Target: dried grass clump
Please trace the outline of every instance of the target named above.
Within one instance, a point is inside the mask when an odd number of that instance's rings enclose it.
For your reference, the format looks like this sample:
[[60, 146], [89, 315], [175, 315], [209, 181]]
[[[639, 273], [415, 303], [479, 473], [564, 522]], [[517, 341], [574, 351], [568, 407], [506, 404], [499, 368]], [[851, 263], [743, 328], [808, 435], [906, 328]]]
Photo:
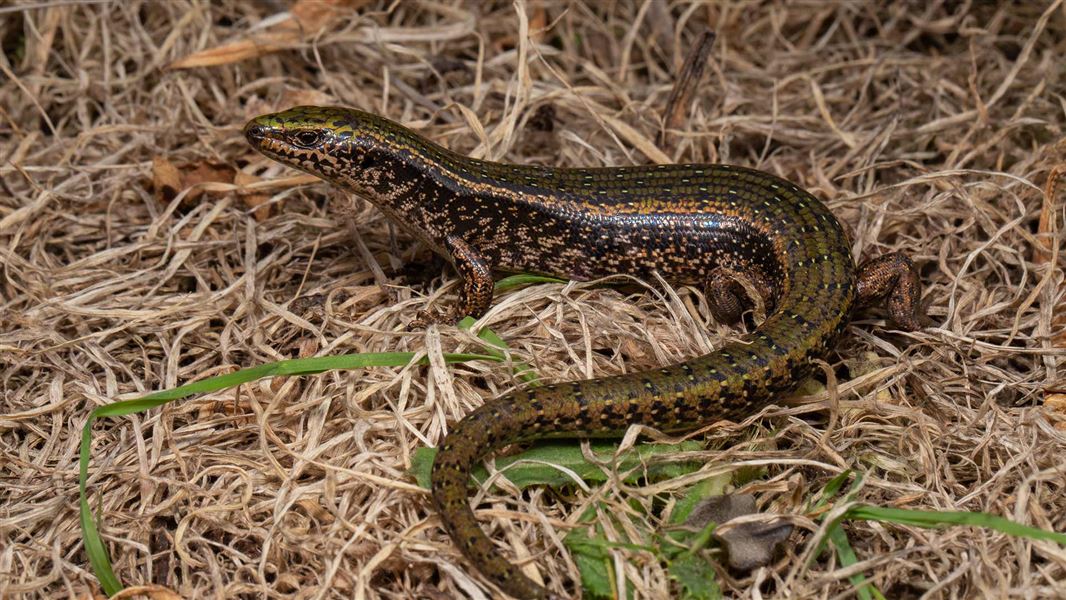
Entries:
[[[98, 589], [82, 548], [77, 513], [77, 445], [88, 411], [101, 404], [283, 357], [409, 349], [429, 356], [431, 365], [272, 380], [176, 403], [143, 416], [103, 421], [94, 429], [92, 499], [119, 575], [126, 584], [157, 583], [183, 596], [420, 597], [492, 596], [451, 547], [421, 491], [406, 476], [414, 449], [440, 441], [448, 422], [517, 383], [505, 365], [479, 363], [444, 367], [442, 352], [479, 349], [476, 338], [448, 326], [410, 333], [404, 327], [421, 308], [454, 303], [455, 276], [371, 208], [254, 155], [238, 133], [246, 118], [306, 101], [377, 110], [465, 153], [517, 162], [594, 166], [669, 161], [726, 161], [770, 170], [812, 189], [853, 230], [856, 257], [902, 248], [921, 264], [931, 327], [911, 335], [889, 330], [876, 311], [860, 317], [829, 361], [841, 378], [837, 396], [770, 412], [770, 420], [714, 428], [706, 435], [729, 452], [706, 452], [704, 477], [733, 464], [771, 464], [754, 488], [761, 506], [788, 513], [844, 468], [866, 472], [862, 502], [910, 508], [987, 511], [1042, 528], [1066, 531], [1063, 347], [1062, 192], [1045, 181], [1063, 163], [1066, 21], [1062, 3], [864, 3], [506, 2], [301, 2], [296, 21], [270, 20], [279, 3], [147, 1], [107, 3], [31, 2], [0, 7], [0, 484], [0, 596], [79, 597]], [[545, 379], [561, 380], [638, 370], [707, 351], [730, 332], [707, 322], [701, 291], [649, 283], [633, 292], [589, 284], [535, 286], [504, 294], [483, 320]], [[1066, 549], [973, 528], [927, 530], [854, 522], [846, 527], [868, 577], [889, 597], [1066, 597]], [[502, 551], [564, 591], [578, 575], [558, 540], [593, 500], [649, 505], [665, 489], [616, 485], [564, 500], [543, 491], [485, 493], [481, 514]], [[851, 572], [826, 558], [804, 565], [809, 534], [780, 563], [739, 579], [721, 574], [730, 596], [847, 597]], [[664, 108], [685, 53], [707, 26], [718, 33], [707, 76], [677, 126], [656, 143]], [[643, 598], [665, 598], [671, 585], [660, 565], [621, 549], [627, 586]]]

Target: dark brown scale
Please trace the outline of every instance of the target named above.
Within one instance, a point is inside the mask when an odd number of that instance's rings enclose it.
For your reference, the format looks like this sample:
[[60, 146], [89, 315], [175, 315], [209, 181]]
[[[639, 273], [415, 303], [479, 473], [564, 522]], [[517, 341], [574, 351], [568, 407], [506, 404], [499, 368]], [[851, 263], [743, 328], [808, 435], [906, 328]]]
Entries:
[[453, 262], [462, 279], [458, 315], [482, 316], [492, 300], [492, 270], [531, 271], [583, 280], [622, 272], [645, 277], [656, 271], [673, 282], [708, 285], [716, 316], [734, 321], [748, 303], [736, 275], [744, 275], [762, 295], [770, 314], [754, 332], [707, 355], [657, 370], [518, 391], [488, 402], [458, 423], [443, 441], [432, 469], [432, 496], [446, 530], [472, 565], [502, 590], [518, 598], [558, 597], [527, 578], [500, 555], [479, 527], [467, 499], [471, 470], [478, 461], [505, 445], [540, 438], [618, 436], [636, 422], [667, 431], [690, 429], [712, 420], [745, 418], [807, 375], [811, 359], [823, 356], [842, 333], [856, 304], [886, 297], [892, 318], [905, 329], [918, 328], [920, 285], [910, 259], [894, 253], [866, 262], [856, 275], [845, 234], [835, 218], [820, 201], [795, 185], [767, 173], [728, 165], [674, 165], [589, 169], [571, 169], [503, 164], [476, 160], [453, 153], [384, 118], [347, 108], [300, 107], [252, 120], [244, 129], [249, 142], [265, 155], [360, 194]]

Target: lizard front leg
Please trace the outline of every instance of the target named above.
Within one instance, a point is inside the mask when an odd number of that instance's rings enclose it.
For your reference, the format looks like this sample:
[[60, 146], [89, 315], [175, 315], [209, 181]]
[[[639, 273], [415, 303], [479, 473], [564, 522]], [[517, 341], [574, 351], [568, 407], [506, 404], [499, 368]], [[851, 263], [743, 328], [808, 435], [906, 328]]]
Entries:
[[455, 236], [448, 236], [445, 240], [445, 247], [451, 255], [456, 269], [461, 279], [461, 286], [459, 292], [459, 301], [454, 314], [457, 320], [469, 315], [477, 318], [485, 314], [491, 305], [494, 289], [494, 281], [492, 277], [492, 267], [479, 252], [465, 241]]
[[444, 245], [460, 278], [458, 305], [453, 309], [440, 312], [432, 312], [428, 309], [421, 310], [413, 321], [406, 327], [410, 330], [421, 329], [432, 323], [455, 323], [467, 316], [479, 317], [485, 314], [490, 306], [494, 290], [491, 265], [479, 251], [457, 236], [450, 235], [444, 239]]
[[459, 303], [454, 309], [436, 313], [427, 309], [420, 311], [415, 319], [406, 327], [411, 330], [423, 328], [432, 323], [454, 323], [467, 316], [479, 317], [485, 314], [490, 306], [493, 297], [494, 283], [489, 262], [472, 246], [457, 236], [449, 235], [444, 241], [444, 247], [451, 257], [456, 270], [460, 277]]

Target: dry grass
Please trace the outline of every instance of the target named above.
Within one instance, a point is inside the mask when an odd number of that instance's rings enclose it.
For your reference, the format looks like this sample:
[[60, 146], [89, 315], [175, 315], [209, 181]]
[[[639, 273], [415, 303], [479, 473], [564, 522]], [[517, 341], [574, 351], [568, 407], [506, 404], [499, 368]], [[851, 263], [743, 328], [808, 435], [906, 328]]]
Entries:
[[[931, 327], [913, 335], [888, 330], [876, 313], [862, 315], [830, 360], [842, 378], [837, 401], [773, 411], [759, 425], [717, 427], [707, 435], [730, 453], [707, 452], [704, 477], [731, 463], [772, 462], [757, 490], [760, 505], [788, 513], [845, 467], [868, 473], [861, 501], [887, 506], [986, 511], [1048, 529], [1066, 530], [1066, 435], [1043, 399], [1062, 388], [1063, 304], [1062, 195], [1042, 193], [1048, 173], [1064, 160], [1066, 14], [1060, 4], [920, 1], [911, 3], [733, 2], [710, 7], [686, 2], [555, 3], [378, 2], [342, 12], [295, 47], [212, 67], [166, 69], [170, 62], [245, 36], [284, 2], [42, 2], [0, 7], [0, 390], [0, 596], [79, 597], [97, 588], [82, 547], [76, 509], [76, 462], [80, 428], [93, 406], [283, 357], [407, 349], [430, 355], [431, 367], [387, 368], [263, 382], [96, 425], [91, 500], [122, 581], [167, 586], [183, 596], [435, 597], [492, 595], [456, 554], [422, 493], [404, 474], [415, 448], [439, 441], [448, 423], [516, 382], [503, 365], [479, 363], [444, 368], [441, 352], [478, 348], [476, 339], [449, 326], [411, 334], [404, 327], [421, 307], [454, 303], [455, 277], [372, 209], [320, 184], [287, 180], [248, 192], [247, 182], [293, 175], [249, 150], [238, 129], [251, 116], [307, 100], [357, 106], [387, 114], [460, 151], [519, 162], [600, 166], [662, 161], [725, 161], [763, 168], [801, 183], [827, 201], [853, 232], [857, 257], [902, 247], [921, 263]], [[563, 380], [646, 368], [706, 351], [729, 332], [707, 322], [700, 291], [649, 284], [635, 294], [595, 285], [541, 285], [506, 293], [483, 320], [545, 379]], [[858, 522], [847, 527], [866, 573], [888, 597], [1066, 597], [1066, 549], [967, 527], [928, 531]], [[648, 504], [662, 488], [610, 487], [561, 499], [550, 493], [492, 492], [482, 502], [485, 525], [507, 555], [533, 557], [529, 567], [562, 591], [578, 574], [557, 540], [594, 499]], [[849, 595], [848, 573], [825, 557], [807, 568], [798, 559], [813, 538], [797, 534], [784, 561], [723, 584], [729, 595], [832, 598]], [[654, 145], [673, 75], [691, 43], [708, 24], [719, 34], [709, 70], [681, 127]], [[629, 560], [626, 585], [641, 597], [664, 598], [671, 586], [662, 568], [642, 554], [618, 551]], [[221, 165], [206, 194], [156, 189], [161, 159], [188, 178], [196, 166]], [[550, 134], [529, 123], [545, 107], [555, 111]]]

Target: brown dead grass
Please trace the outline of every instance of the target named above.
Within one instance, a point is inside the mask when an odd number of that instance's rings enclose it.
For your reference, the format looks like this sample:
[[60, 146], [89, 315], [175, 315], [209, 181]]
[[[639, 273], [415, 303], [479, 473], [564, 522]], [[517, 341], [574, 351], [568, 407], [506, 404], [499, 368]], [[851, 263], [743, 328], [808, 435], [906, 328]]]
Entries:
[[[478, 348], [477, 341], [449, 326], [408, 334], [404, 326], [420, 308], [454, 302], [455, 277], [375, 211], [254, 155], [238, 133], [246, 118], [301, 102], [340, 103], [380, 112], [460, 151], [512, 161], [595, 166], [670, 161], [726, 161], [776, 172], [824, 197], [854, 233], [856, 257], [902, 248], [921, 263], [931, 327], [910, 335], [888, 330], [876, 312], [859, 318], [830, 361], [841, 376], [838, 399], [769, 412], [772, 417], [706, 434], [729, 453], [707, 452], [703, 478], [732, 465], [771, 464], [757, 491], [761, 506], [788, 513], [845, 467], [867, 472], [861, 501], [887, 506], [986, 511], [1044, 528], [1066, 531], [1065, 415], [1044, 397], [1062, 393], [1063, 320], [1062, 191], [1042, 192], [1049, 171], [1064, 162], [1066, 15], [1060, 3], [916, 2], [912, 3], [734, 2], [712, 7], [682, 2], [557, 3], [357, 2], [276, 38], [236, 63], [218, 60], [219, 47], [249, 39], [283, 2], [38, 2], [0, 7], [0, 390], [0, 596], [79, 597], [98, 589], [82, 549], [77, 516], [76, 463], [80, 428], [93, 406], [283, 357], [408, 349], [431, 356], [430, 368], [378, 369], [261, 382], [96, 426], [91, 498], [120, 578], [128, 585], [154, 583], [189, 598], [233, 595], [379, 598], [492, 596], [451, 547], [428, 503], [405, 475], [415, 448], [440, 441], [448, 423], [516, 383], [506, 366], [478, 363], [444, 368], [441, 352]], [[546, 379], [565, 380], [650, 367], [706, 351], [729, 333], [707, 321], [700, 292], [649, 282], [641, 294], [590, 285], [540, 285], [504, 294], [483, 320]], [[856, 522], [847, 528], [866, 574], [890, 597], [1066, 597], [1066, 549], [973, 528], [923, 530]], [[484, 523], [505, 554], [529, 559], [528, 570], [564, 591], [578, 575], [558, 540], [593, 500], [650, 505], [661, 486], [602, 489], [561, 500], [548, 493], [493, 492], [482, 499]], [[798, 534], [784, 561], [723, 585], [735, 597], [847, 597], [849, 572], [826, 559], [802, 565], [813, 537]], [[654, 145], [675, 71], [706, 25], [719, 35], [707, 73], [679, 128]], [[618, 550], [628, 561], [625, 585], [644, 598], [665, 598], [671, 588], [665, 572], [645, 555]], [[172, 64], [207, 50], [217, 66], [167, 69]], [[155, 190], [152, 174], [164, 160], [172, 184], [196, 189]], [[552, 133], [529, 126], [544, 106], [555, 112]]]

